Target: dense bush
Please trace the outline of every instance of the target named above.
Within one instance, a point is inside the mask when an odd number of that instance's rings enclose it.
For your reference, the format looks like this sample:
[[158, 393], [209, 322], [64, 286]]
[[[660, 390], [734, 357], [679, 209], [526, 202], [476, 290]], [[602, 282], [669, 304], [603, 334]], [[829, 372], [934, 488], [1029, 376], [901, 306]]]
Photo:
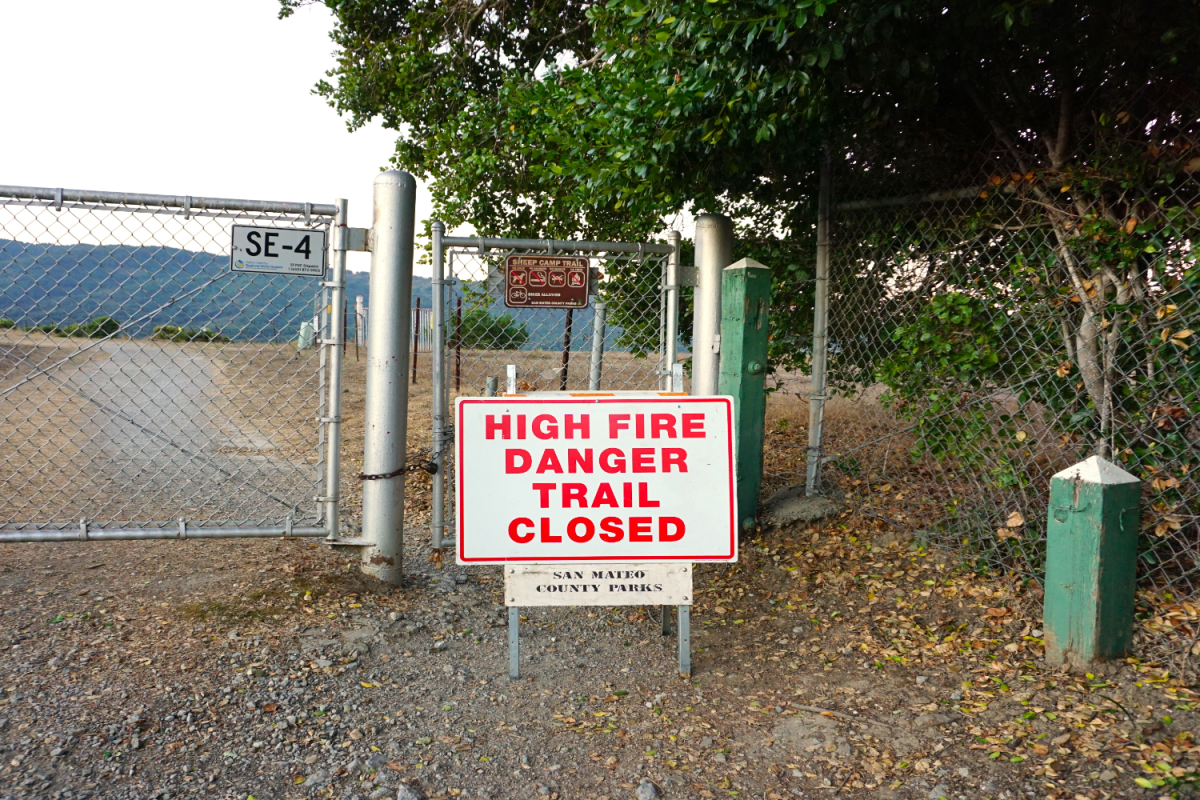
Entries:
[[508, 315], [493, 316], [485, 308], [475, 308], [464, 311], [460, 325], [451, 320], [447, 324], [447, 339], [451, 344], [455, 344], [455, 330], [457, 326], [461, 339], [458, 344], [468, 349], [500, 350], [517, 350], [528, 341], [529, 335], [525, 325]]
[[163, 325], [153, 328], [153, 338], [161, 340], [177, 342], [230, 342], [229, 338], [206, 327], [198, 331], [186, 328], [170, 325]]

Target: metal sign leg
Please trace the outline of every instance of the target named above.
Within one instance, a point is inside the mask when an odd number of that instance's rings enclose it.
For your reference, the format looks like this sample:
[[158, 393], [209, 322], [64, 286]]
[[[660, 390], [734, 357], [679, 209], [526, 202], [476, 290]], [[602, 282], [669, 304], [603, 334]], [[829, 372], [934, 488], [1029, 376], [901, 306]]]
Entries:
[[678, 648], [679, 670], [681, 677], [691, 678], [690, 627], [690, 606], [681, 604], [678, 608], [678, 620], [677, 624], [678, 634]]
[[509, 607], [508, 625], [509, 663], [509, 677], [514, 680], [519, 679], [519, 620], [519, 607]]
[[670, 632], [670, 606], [661, 606], [661, 634], [664, 636], [668, 636]]

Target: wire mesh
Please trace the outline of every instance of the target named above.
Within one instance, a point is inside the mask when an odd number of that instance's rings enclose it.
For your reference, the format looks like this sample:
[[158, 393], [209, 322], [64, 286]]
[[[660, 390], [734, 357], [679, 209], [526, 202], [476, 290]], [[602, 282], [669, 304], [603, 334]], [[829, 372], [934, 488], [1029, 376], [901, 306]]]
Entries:
[[[604, 359], [600, 387], [605, 391], [655, 389], [662, 386], [664, 363], [662, 298], [667, 255], [618, 253], [587, 254], [593, 271], [594, 297], [587, 309], [529, 308], [505, 308], [500, 286], [505, 260], [509, 255], [551, 255], [548, 250], [447, 250], [447, 275], [455, 280], [447, 292], [446, 322], [447, 374], [452, 394], [479, 394], [489, 377], [496, 377], [503, 388], [507, 364], [516, 364], [520, 391], [588, 390], [593, 343], [596, 300], [605, 303]], [[574, 253], [554, 251], [553, 256], [570, 255]]]
[[[900, 523], [923, 525], [920, 536], [984, 570], [1011, 571], [1038, 582], [1043, 574], [1049, 478], [1093, 453], [1111, 460], [1143, 481], [1139, 589], [1166, 612], [1142, 631], [1149, 654], [1200, 655], [1200, 618], [1195, 601], [1200, 584], [1200, 381], [1200, 276], [1195, 245], [1200, 234], [1200, 103], [1172, 98], [1174, 112], [1121, 112], [1091, 120], [1074, 159], [1052, 166], [1023, 142], [999, 141], [972, 161], [974, 169], [946, 178], [943, 167], [894, 164], [888, 170], [867, 169], [850, 155], [836, 170], [831, 240], [828, 385], [823, 444], [825, 481], [843, 487], [904, 481], [911, 486]], [[930, 174], [951, 184], [922, 183]]]
[[[528, 248], [449, 248], [446, 252], [445, 362], [444, 378], [447, 409], [458, 396], [482, 396], [491, 377], [504, 392], [509, 364], [517, 368], [517, 391], [628, 391], [666, 388], [671, 374], [666, 362], [667, 307], [664, 302], [668, 255], [655, 253], [588, 252], [592, 294], [587, 309], [506, 308], [503, 299], [503, 268], [508, 255], [576, 255], [571, 249]], [[438, 441], [446, 476], [454, 475], [454, 427], [448, 425]], [[455, 530], [453, 479], [446, 478], [450, 492], [444, 507], [446, 529]], [[604, 345], [597, 382], [593, 380], [593, 350], [598, 338]], [[596, 303], [604, 303], [603, 325], [597, 328]]]
[[321, 525], [323, 405], [326, 382], [323, 340], [331, 339], [320, 280], [309, 277], [232, 273], [228, 257], [232, 225], [242, 223], [329, 230], [330, 216], [185, 208], [120, 203], [47, 201], [0, 194], [0, 462], [5, 466], [0, 498], [0, 529], [17, 530], [72, 528], [85, 518], [92, 528], [168, 527], [181, 519], [198, 526]]

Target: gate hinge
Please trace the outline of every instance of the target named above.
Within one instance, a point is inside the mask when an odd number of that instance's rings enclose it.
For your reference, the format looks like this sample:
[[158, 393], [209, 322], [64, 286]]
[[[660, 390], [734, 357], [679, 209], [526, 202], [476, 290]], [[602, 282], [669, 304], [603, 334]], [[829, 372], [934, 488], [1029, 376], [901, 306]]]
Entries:
[[343, 419], [339, 416], [332, 417], [319, 417], [318, 422], [323, 424], [334, 423], [340, 423]]
[[364, 228], [338, 227], [333, 229], [333, 251], [370, 251], [370, 229]]
[[345, 282], [323, 281], [319, 283], [322, 288], [339, 289], [345, 289]]
[[713, 341], [711, 347], [711, 352], [716, 353], [720, 353], [721, 339], [721, 335], [716, 333], [713, 337]]

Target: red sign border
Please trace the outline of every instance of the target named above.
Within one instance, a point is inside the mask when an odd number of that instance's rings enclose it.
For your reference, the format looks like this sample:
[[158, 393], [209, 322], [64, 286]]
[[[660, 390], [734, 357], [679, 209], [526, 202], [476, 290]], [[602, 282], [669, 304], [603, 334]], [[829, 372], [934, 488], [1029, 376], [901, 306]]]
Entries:
[[[494, 399], [466, 398], [459, 399], [456, 415], [456, 488], [458, 508], [457, 519], [457, 560], [466, 564], [597, 562], [685, 561], [690, 562], [725, 563], [735, 562], [738, 555], [737, 548], [736, 467], [734, 459], [733, 403], [729, 397], [692, 397], [665, 396], [626, 398], [617, 397], [595, 398], [578, 397], [558, 400], [538, 398], [507, 397]], [[600, 405], [608, 403], [690, 403], [719, 401], [725, 403], [727, 418], [727, 451], [729, 468], [730, 548], [728, 555], [714, 556], [578, 556], [495, 559], [489, 558], [469, 558], [464, 553], [464, 495], [465, 479], [464, 464], [463, 409], [470, 404], [495, 404], [500, 400], [504, 400], [533, 404], [578, 404], [582, 402]]]

